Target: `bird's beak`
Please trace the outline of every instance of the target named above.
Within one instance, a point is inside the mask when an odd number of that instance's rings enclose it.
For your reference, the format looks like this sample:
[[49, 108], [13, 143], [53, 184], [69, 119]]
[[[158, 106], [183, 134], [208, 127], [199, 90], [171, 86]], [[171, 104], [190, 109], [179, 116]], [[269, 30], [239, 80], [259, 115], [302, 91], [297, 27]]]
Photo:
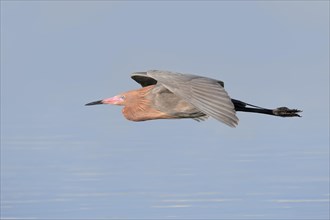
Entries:
[[99, 101], [95, 101], [85, 104], [85, 106], [95, 105], [102, 104], [103, 104], [102, 100], [97, 100]]
[[121, 103], [123, 101], [121, 97], [119, 96], [113, 96], [115, 97], [105, 99], [92, 102], [85, 104], [85, 106], [95, 105], [102, 104], [116, 104], [114, 105]]

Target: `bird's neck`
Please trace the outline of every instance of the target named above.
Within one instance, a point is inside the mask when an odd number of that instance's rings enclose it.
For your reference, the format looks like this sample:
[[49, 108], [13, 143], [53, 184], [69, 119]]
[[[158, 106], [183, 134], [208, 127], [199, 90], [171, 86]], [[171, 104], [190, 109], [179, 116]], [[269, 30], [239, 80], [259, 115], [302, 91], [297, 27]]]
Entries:
[[130, 108], [130, 107], [134, 107], [144, 104], [142, 105], [148, 104], [148, 100], [150, 103], [150, 99], [148, 99], [148, 95], [154, 86], [153, 84], [152, 86], [144, 87], [140, 89], [136, 90], [129, 91], [125, 93], [124, 94], [126, 98], [124, 105], [124, 106]]
[[148, 95], [154, 86], [155, 85], [151, 85], [151, 86], [144, 87], [138, 90], [136, 90], [128, 92], [130, 96], [122, 111], [122, 112], [126, 119], [133, 121], [143, 121], [148, 120], [166, 118], [170, 118], [167, 115], [153, 108], [152, 104], [150, 95], [149, 97]]

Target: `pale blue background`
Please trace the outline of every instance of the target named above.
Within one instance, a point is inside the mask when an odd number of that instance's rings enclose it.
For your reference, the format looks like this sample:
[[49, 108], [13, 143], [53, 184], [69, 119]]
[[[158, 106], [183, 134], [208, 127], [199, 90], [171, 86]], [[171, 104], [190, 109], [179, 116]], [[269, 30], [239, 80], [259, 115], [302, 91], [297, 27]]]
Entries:
[[[1, 218], [78, 219], [107, 219], [112, 218], [151, 219], [329, 219], [329, 1], [323, 1], [236, 1], [182, 2], [56, 1], [1, 1]], [[140, 86], [129, 78], [130, 72], [160, 69], [205, 75], [225, 81], [226, 88], [231, 97], [266, 107], [287, 106], [304, 110], [302, 118], [281, 118], [239, 112], [240, 124], [234, 130], [212, 119], [201, 123], [190, 120], [164, 120], [135, 123], [122, 118], [120, 107], [112, 106], [84, 107], [85, 103], [114, 95]]]

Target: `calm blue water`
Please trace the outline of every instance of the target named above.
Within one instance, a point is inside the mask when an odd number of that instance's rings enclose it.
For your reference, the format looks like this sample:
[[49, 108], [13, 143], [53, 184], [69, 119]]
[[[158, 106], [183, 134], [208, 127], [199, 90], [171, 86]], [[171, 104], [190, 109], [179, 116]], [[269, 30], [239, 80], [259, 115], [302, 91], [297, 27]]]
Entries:
[[[112, 125], [103, 129], [89, 126], [83, 129], [89, 131], [88, 135], [80, 136], [67, 134], [57, 135], [48, 133], [50, 129], [40, 129], [39, 135], [33, 134], [29, 136], [3, 136], [1, 144], [1, 218], [62, 219], [126, 219], [147, 218], [158, 219], [294, 219], [329, 219], [329, 149], [325, 141], [308, 141], [290, 137], [280, 132], [278, 139], [272, 135], [261, 137], [255, 134], [243, 135], [234, 135], [238, 130], [226, 128], [219, 123], [220, 131], [209, 130], [207, 126], [214, 126], [218, 122], [206, 122], [202, 123], [182, 121], [135, 123], [120, 121], [123, 125], [114, 130], [107, 131]], [[172, 125], [176, 130], [167, 129]], [[95, 126], [103, 122], [94, 122]], [[203, 130], [206, 134], [197, 134]], [[183, 130], [190, 126], [191, 130]]]

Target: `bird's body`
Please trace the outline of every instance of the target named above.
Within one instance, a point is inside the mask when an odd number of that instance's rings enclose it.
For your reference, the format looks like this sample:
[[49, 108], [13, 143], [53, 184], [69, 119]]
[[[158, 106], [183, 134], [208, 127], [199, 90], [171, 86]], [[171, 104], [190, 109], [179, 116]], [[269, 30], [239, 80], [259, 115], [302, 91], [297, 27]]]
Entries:
[[122, 111], [123, 115], [129, 120], [136, 121], [141, 121], [159, 119], [191, 118], [198, 121], [203, 120], [210, 116], [234, 128], [238, 123], [238, 119], [236, 115], [236, 111], [240, 111], [260, 113], [286, 117], [298, 116], [299, 110], [283, 107], [272, 110], [258, 107], [241, 101], [230, 98], [224, 88], [224, 84], [222, 81], [200, 76], [187, 74], [175, 73], [167, 71], [152, 70], [145, 72], [137, 72], [132, 74], [132, 78], [137, 82], [142, 85], [141, 89], [129, 91], [110, 98], [86, 104], [86, 105], [107, 104], [123, 105], [124, 107]]
[[193, 118], [197, 120], [205, 116], [205, 114], [201, 112], [192, 105], [174, 94], [167, 89], [161, 85], [150, 85], [137, 90], [130, 91], [125, 94], [136, 98], [126, 104], [122, 111], [123, 115], [129, 120], [136, 121], [142, 121], [154, 119], [187, 118]]

